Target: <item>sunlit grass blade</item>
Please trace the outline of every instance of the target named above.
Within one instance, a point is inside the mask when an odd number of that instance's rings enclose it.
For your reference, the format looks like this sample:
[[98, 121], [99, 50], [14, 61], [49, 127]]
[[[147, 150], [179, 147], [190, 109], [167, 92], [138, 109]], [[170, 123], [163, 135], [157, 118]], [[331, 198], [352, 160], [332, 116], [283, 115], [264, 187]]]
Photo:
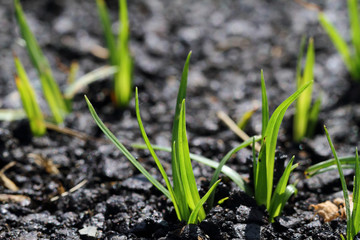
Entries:
[[[290, 175], [290, 173], [299, 165], [297, 164], [293, 166], [293, 164], [294, 156], [293, 156], [282, 175], [274, 191], [274, 193], [271, 200], [269, 212], [269, 221], [272, 222], [274, 218], [278, 216], [281, 212], [287, 201], [291, 195], [289, 196], [290, 192], [293, 193], [297, 190], [290, 187], [286, 195], [286, 192], [287, 186]], [[295, 191], [290, 191], [293, 190]]]
[[119, 142], [119, 141], [111, 132], [105, 125], [98, 116], [95, 110], [90, 102], [86, 96], [85, 97], [86, 101], [88, 105], [90, 113], [99, 127], [103, 132], [111, 141], [126, 157], [150, 182], [164, 194], [167, 198], [171, 199], [171, 196], [169, 191], [158, 181], [144, 168], [141, 165], [131, 154], [125, 147], [124, 145]]
[[[182, 183], [184, 187], [185, 198], [189, 207], [192, 212], [195, 208], [196, 204], [200, 201], [200, 197], [198, 192], [189, 154], [189, 150], [186, 132], [185, 104], [185, 99], [184, 99], [180, 110], [178, 130], [177, 135], [178, 137], [176, 141], [175, 150], [176, 156], [179, 163], [179, 167], [181, 178]], [[198, 219], [200, 222], [206, 217], [205, 210], [201, 208], [198, 214]]]
[[322, 96], [320, 95], [316, 100], [310, 110], [310, 111], [308, 119], [308, 124], [307, 128], [306, 137], [311, 138], [314, 136], [316, 127], [318, 121], [319, 115], [321, 108]]
[[54, 118], [55, 123], [62, 123], [64, 117], [68, 111], [66, 104], [63, 98], [59, 87], [55, 81], [51, 71], [51, 69], [47, 59], [43, 54], [35, 38], [28, 25], [24, 14], [21, 6], [19, 0], [15, 0], [15, 10], [17, 22], [18, 22], [21, 34], [24, 39], [26, 43], [26, 47], [28, 51], [30, 58], [38, 73], [42, 86], [44, 94]]
[[175, 196], [173, 189], [166, 173], [163, 167], [154, 150], [151, 145], [144, 128], [141, 118], [139, 106], [138, 95], [138, 90], [136, 87], [136, 94], [135, 98], [136, 104], [136, 114], [139, 127], [143, 138], [145, 142], [147, 147], [151, 154], [162, 176], [165, 181], [167, 187], [170, 194], [171, 198], [170, 198], [173, 203], [177, 216], [180, 221], [183, 220], [182, 217], [181, 213], [178, 206], [176, 197]]
[[340, 161], [337, 156], [337, 154], [334, 146], [327, 129], [325, 125], [324, 127], [325, 133], [330, 146], [332, 152], [334, 156], [340, 177], [340, 179], [342, 187], [345, 203], [346, 212], [347, 224], [347, 239], [353, 239], [353, 237], [351, 233], [351, 224], [352, 226], [350, 207], [349, 196], [343, 171]]
[[350, 26], [351, 32], [352, 42], [355, 49], [355, 54], [359, 59], [360, 57], [360, 24], [359, 13], [360, 11], [358, 7], [358, 0], [349, 0], [347, 1], [348, 5], [348, 9]]
[[[279, 129], [283, 118], [288, 108], [312, 82], [311, 80], [310, 82], [306, 83], [276, 108], [269, 121], [266, 130], [264, 138], [265, 150], [262, 150], [259, 155], [259, 160], [257, 164], [259, 169], [256, 173], [255, 179], [257, 177], [255, 188], [255, 198], [258, 204], [264, 204], [269, 210], [272, 191], [273, 181], [274, 167], [275, 153], [278, 135]], [[265, 201], [263, 198], [265, 193], [266, 196]]]
[[32, 132], [34, 136], [43, 136], [46, 132], [46, 128], [44, 118], [40, 107], [37, 102], [36, 97], [35, 91], [31, 85], [26, 73], [19, 59], [15, 55], [14, 59], [16, 70], [18, 75], [15, 78], [15, 82], [19, 92], [21, 99], [23, 107], [29, 120], [30, 127]]
[[133, 61], [130, 52], [128, 44], [129, 38], [129, 25], [127, 7], [127, 0], [119, 0], [119, 13], [121, 24], [119, 24], [119, 33], [116, 52], [117, 56], [117, 64], [119, 71], [115, 75], [114, 83], [114, 87], [115, 99], [118, 106], [122, 107], [127, 106], [131, 98], [132, 90], [132, 83]]
[[[265, 132], [268, 124], [269, 118], [269, 109], [267, 95], [266, 91], [266, 87], [263, 72], [263, 70], [261, 70], [261, 83], [262, 101], [262, 130], [261, 134], [264, 139], [265, 135]], [[262, 145], [264, 140], [263, 138], [261, 146]]]
[[360, 230], [360, 198], [359, 200], [360, 194], [360, 170], [359, 161], [358, 150], [356, 147], [355, 166], [355, 175], [353, 191], [353, 209], [351, 219], [352, 217], [352, 224], [351, 228], [352, 236], [355, 236]]
[[[308, 122], [312, 97], [312, 83], [299, 97], [296, 102], [296, 109], [294, 119], [294, 125], [293, 130], [294, 140], [298, 142], [302, 140], [305, 136], [307, 131], [308, 126]], [[315, 54], [313, 40], [314, 39], [310, 38], [307, 51], [306, 62], [304, 69], [304, 74], [299, 76], [297, 79], [297, 89], [301, 88], [304, 84], [309, 82], [313, 80], [313, 72], [315, 61]]]
[[352, 72], [353, 67], [351, 53], [347, 44], [333, 25], [328, 21], [323, 13], [319, 13], [319, 20], [324, 29], [327, 33], [338, 51], [343, 59], [344, 62], [349, 71]]
[[297, 86], [298, 86], [302, 83], [300, 82], [301, 80], [302, 64], [302, 60], [305, 49], [306, 40], [306, 36], [302, 36], [300, 45], [300, 49], [299, 50], [297, 63], [296, 70], [296, 78]]
[[[253, 195], [252, 191], [250, 188], [243, 179], [240, 174], [239, 174], [228, 166], [224, 165], [221, 169], [221, 172], [227, 176], [243, 191], [250, 195]], [[193, 160], [203, 164], [212, 168], [217, 169], [219, 165], [219, 162], [209, 159], [199, 155], [190, 153], [190, 158]], [[156, 150], [168, 152], [171, 152], [171, 148], [162, 146], [152, 145], [153, 149]], [[143, 144], [132, 144], [133, 149], [134, 148], [141, 149], [147, 149], [147, 146]], [[257, 136], [258, 139], [261, 136]]]
[[[336, 160], [333, 158], [313, 165], [309, 167], [305, 170], [305, 175], [308, 177], [312, 177], [321, 173], [332, 170], [336, 169]], [[344, 169], [345, 167], [343, 166], [347, 166], [350, 168], [354, 168], [355, 164], [355, 156], [345, 156], [347, 157], [343, 157], [339, 158], [339, 160]]]
[[[210, 186], [213, 186], [218, 179], [219, 177], [219, 175], [223, 167], [226, 163], [235, 153], [244, 148], [253, 144], [253, 147], [256, 140], [257, 141], [261, 140], [261, 137], [255, 137], [251, 138], [229, 151], [221, 160], [218, 167], [216, 169], [210, 182]], [[211, 208], [212, 208], [214, 201], [214, 193], [212, 193], [208, 201], [208, 207]]]
[[191, 214], [187, 223], [190, 224], [194, 224], [196, 223], [198, 218], [199, 218], [198, 215], [202, 208], [203, 209], [204, 204], [208, 199], [212, 193], [214, 193], [215, 190], [217, 186], [220, 182], [222, 180], [218, 179], [220, 180], [216, 181], [208, 191], [200, 200], [196, 205], [194, 209]]
[[98, 81], [113, 75], [117, 72], [117, 67], [113, 66], [105, 66], [98, 68], [82, 76], [76, 80], [65, 89], [64, 95], [65, 99], [73, 99], [75, 95], [81, 91], [84, 88], [90, 84], [96, 81]]
[[240, 129], [244, 130], [244, 129], [247, 125], [253, 115], [257, 110], [259, 108], [255, 107], [254, 108], [244, 113], [242, 117], [241, 117], [237, 123], [237, 125]]
[[117, 65], [117, 51], [115, 37], [112, 31], [110, 19], [105, 0], [96, 0], [97, 8], [100, 19], [104, 33], [105, 39], [109, 54], [109, 58], [111, 65]]
[[22, 109], [0, 109], [0, 121], [14, 121], [23, 119], [27, 117], [26, 112]]

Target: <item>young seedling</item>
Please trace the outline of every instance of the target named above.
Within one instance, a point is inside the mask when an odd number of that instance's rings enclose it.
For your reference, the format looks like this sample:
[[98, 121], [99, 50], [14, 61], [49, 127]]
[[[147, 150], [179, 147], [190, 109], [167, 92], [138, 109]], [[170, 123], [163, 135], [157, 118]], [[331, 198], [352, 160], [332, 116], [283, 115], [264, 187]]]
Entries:
[[31, 85], [27, 75], [24, 68], [19, 59], [15, 55], [14, 59], [15, 65], [17, 71], [17, 75], [15, 75], [15, 82], [19, 92], [21, 99], [23, 107], [29, 120], [31, 130], [34, 136], [43, 136], [46, 132], [46, 128], [45, 123], [42, 112], [37, 102], [36, 97], [35, 91]]
[[[294, 140], [297, 142], [301, 141], [304, 137], [312, 137], [314, 133], [320, 109], [321, 102], [321, 98], [317, 99], [311, 108], [312, 92], [312, 83], [299, 97], [296, 102], [295, 114], [294, 117], [293, 134]], [[301, 74], [301, 65], [305, 44], [305, 38], [302, 38], [301, 44], [297, 66], [296, 77], [297, 89], [301, 88], [304, 84], [314, 79], [313, 71], [315, 62], [315, 56], [313, 39], [310, 38], [308, 46], [306, 58], [306, 62], [303, 74]]]
[[64, 100], [58, 85], [55, 81], [49, 64], [47, 59], [42, 52], [35, 38], [28, 25], [23, 11], [19, 0], [15, 0], [15, 11], [17, 22], [18, 22], [21, 34], [24, 39], [26, 43], [26, 47], [31, 60], [38, 73], [41, 83], [44, 94], [54, 118], [54, 121], [59, 124], [63, 122], [65, 116], [69, 110]]
[[[335, 148], [328, 132], [327, 128], [324, 125], [325, 133], [327, 138], [335, 160], [340, 177], [341, 185], [342, 185], [343, 193], [345, 201], [346, 214], [347, 222], [346, 239], [350, 240], [354, 239], [354, 238], [360, 230], [360, 197], [359, 193], [360, 183], [360, 171], [358, 151], [356, 147], [355, 166], [355, 175], [354, 179], [353, 198], [352, 197], [353, 204], [353, 208], [351, 212], [348, 191], [343, 173], [342, 166], [340, 161], [337, 155]], [[345, 239], [342, 235], [341, 236], [342, 239]]]
[[327, 19], [323, 13], [319, 13], [319, 19], [320, 23], [330, 38], [336, 48], [340, 54], [345, 64], [353, 79], [360, 82], [360, 24], [358, 3], [357, 0], [347, 0], [349, 19], [351, 36], [352, 38], [352, 46], [349, 46], [337, 30]]
[[140, 172], [156, 187], [167, 197], [172, 201], [177, 216], [180, 221], [185, 221], [189, 224], [194, 224], [202, 221], [206, 216], [203, 205], [213, 192], [220, 181], [219, 179], [212, 185], [207, 193], [201, 199], [198, 191], [190, 159], [189, 149], [186, 132], [185, 107], [186, 88], [189, 63], [191, 52], [189, 54], [185, 64], [181, 81], [177, 100], [174, 120], [173, 124], [172, 145], [171, 156], [172, 154], [172, 164], [173, 186], [170, 181], [148, 138], [142, 123], [139, 107], [138, 94], [137, 88], [135, 93], [136, 107], [136, 114], [140, 130], [147, 147], [151, 154], [166, 184], [167, 189], [160, 183], [144, 168], [140, 164], [122, 144], [117, 139], [103, 123], [98, 116], [88, 99], [86, 99], [90, 111], [93, 117], [100, 128], [105, 134]]
[[109, 55], [109, 60], [112, 66], [116, 66], [119, 70], [115, 75], [114, 80], [114, 96], [116, 104], [120, 107], [124, 107], [127, 106], [131, 98], [132, 87], [132, 83], [133, 61], [130, 52], [128, 44], [129, 38], [129, 25], [127, 8], [127, 4], [126, 0], [119, 0], [119, 34], [117, 40], [112, 32], [109, 14], [104, 0], [96, 0], [98, 10], [105, 37], [106, 43], [108, 49]]

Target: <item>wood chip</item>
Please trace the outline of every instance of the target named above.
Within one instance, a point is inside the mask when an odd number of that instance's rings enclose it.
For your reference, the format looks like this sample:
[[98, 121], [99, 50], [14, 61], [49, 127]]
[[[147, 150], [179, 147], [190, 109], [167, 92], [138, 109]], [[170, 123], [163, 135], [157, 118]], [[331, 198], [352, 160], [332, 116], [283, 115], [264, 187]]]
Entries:
[[0, 194], [0, 202], [10, 203], [9, 202], [15, 203], [19, 203], [23, 205], [29, 205], [30, 203], [30, 198], [28, 196], [22, 195], [3, 194], [2, 194]]
[[[332, 201], [332, 202], [328, 200], [322, 203], [316, 204], [312, 204], [308, 207], [314, 209], [315, 213], [316, 214], [323, 218], [325, 222], [329, 222], [335, 219], [340, 218], [346, 220], [346, 213], [345, 202], [344, 198], [337, 198]], [[349, 195], [350, 208], [352, 212], [353, 204], [352, 199], [352, 195]]]

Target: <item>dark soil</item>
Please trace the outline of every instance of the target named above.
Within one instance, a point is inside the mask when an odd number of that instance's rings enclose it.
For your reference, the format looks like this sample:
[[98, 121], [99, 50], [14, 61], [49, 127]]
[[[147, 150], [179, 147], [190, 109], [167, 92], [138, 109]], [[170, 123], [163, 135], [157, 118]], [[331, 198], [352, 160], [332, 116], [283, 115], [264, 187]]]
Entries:
[[[205, 220], [197, 226], [178, 223], [172, 204], [138, 172], [114, 146], [107, 141], [90, 116], [82, 93], [75, 97], [74, 112], [67, 117], [65, 126], [87, 134], [96, 139], [86, 141], [52, 131], [43, 137], [32, 138], [27, 120], [0, 123], [0, 168], [15, 160], [16, 164], [4, 173], [20, 188], [16, 192], [0, 186], [1, 193], [28, 196], [21, 202], [4, 201], [0, 206], [0, 239], [296, 239], [336, 239], [346, 231], [346, 222], [339, 219], [326, 223], [309, 209], [309, 205], [333, 199], [341, 190], [337, 174], [332, 172], [310, 179], [304, 179], [303, 169], [332, 156], [321, 126], [326, 123], [340, 157], [353, 154], [355, 147], [360, 141], [360, 86], [351, 80], [338, 54], [319, 25], [316, 13], [288, 0], [199, 1], [133, 0], [128, 2], [131, 27], [131, 47], [135, 60], [134, 84], [139, 87], [142, 116], [150, 140], [155, 144], [170, 146], [171, 126], [179, 80], [184, 62], [189, 51], [193, 51], [190, 68], [187, 104], [187, 127], [191, 152], [218, 160], [229, 150], [241, 142], [216, 116], [218, 110], [226, 111], [234, 120], [260, 103], [260, 69], [264, 70], [271, 111], [295, 90], [295, 69], [301, 36], [305, 34], [315, 38], [316, 59], [314, 92], [316, 96], [321, 93], [323, 97], [319, 128], [315, 137], [300, 144], [294, 144], [291, 137], [292, 109], [288, 111], [279, 134], [279, 151], [290, 157], [295, 154], [300, 166], [293, 175], [291, 181], [298, 179], [298, 194], [290, 199], [281, 217], [271, 224], [267, 221], [267, 212], [225, 177], [218, 188], [218, 198], [230, 196], [223, 204], [212, 209]], [[95, 45], [104, 46], [104, 41], [94, 0], [22, 0], [22, 4], [30, 25], [49, 60], [58, 83], [65, 89], [66, 74], [60, 66], [69, 64], [75, 60], [79, 62], [80, 68], [79, 76], [106, 64], [105, 60], [96, 57], [90, 53]], [[14, 69], [12, 58], [12, 50], [21, 58], [40, 96], [40, 83], [23, 47], [16, 24], [11, 0], [0, 0], [0, 85], [0, 108], [20, 108], [21, 104], [13, 79]], [[133, 100], [128, 109], [118, 110], [112, 105], [110, 95], [112, 81], [108, 79], [89, 86], [85, 92], [104, 121], [126, 146], [142, 141], [137, 125]], [[313, 1], [322, 7], [344, 36], [348, 36], [346, 1]], [[248, 177], [251, 170], [247, 159], [252, 151], [246, 148], [229, 161], [229, 166]], [[206, 189], [213, 170], [194, 162], [194, 171], [203, 194]], [[142, 164], [161, 180], [153, 161], [147, 151], [131, 150]], [[38, 154], [57, 165], [60, 173], [50, 175], [43, 166], [39, 166], [30, 154]], [[245, 130], [250, 134], [258, 134], [261, 130], [261, 112], [257, 111]], [[74, 192], [54, 200], [63, 191], [67, 191], [85, 180], [86, 184]], [[117, 18], [117, 0], [110, 0], [111, 12], [114, 24]], [[165, 162], [170, 162], [170, 154], [158, 153]], [[346, 176], [352, 180], [352, 171], [346, 171]], [[47, 105], [41, 99], [44, 110]]]

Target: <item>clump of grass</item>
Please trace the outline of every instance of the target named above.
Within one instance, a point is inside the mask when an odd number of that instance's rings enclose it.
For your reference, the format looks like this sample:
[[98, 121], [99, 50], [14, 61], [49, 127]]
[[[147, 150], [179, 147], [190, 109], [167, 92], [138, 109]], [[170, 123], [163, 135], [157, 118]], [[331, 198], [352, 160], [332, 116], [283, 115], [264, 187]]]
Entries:
[[112, 32], [109, 14], [104, 0], [96, 0], [98, 10], [100, 19], [103, 29], [105, 37], [106, 43], [109, 53], [109, 60], [111, 65], [117, 67], [119, 71], [115, 74], [114, 81], [114, 94], [115, 102], [118, 106], [123, 107], [127, 106], [131, 98], [132, 88], [132, 84], [133, 62], [130, 52], [128, 44], [129, 38], [129, 25], [127, 8], [127, 4], [126, 0], [119, 0], [119, 27], [118, 36], [117, 40]]
[[326, 16], [322, 13], [319, 14], [319, 19], [320, 23], [330, 38], [336, 48], [340, 54], [345, 64], [353, 79], [360, 82], [360, 24], [358, 3], [357, 0], [347, 0], [349, 19], [351, 36], [352, 40], [352, 46], [347, 44], [336, 28], [327, 20]]
[[[340, 177], [341, 185], [342, 185], [343, 193], [345, 201], [346, 214], [347, 222], [346, 239], [351, 240], [355, 237], [360, 230], [360, 197], [359, 193], [360, 183], [360, 171], [358, 151], [356, 147], [355, 164], [355, 172], [353, 192], [353, 208], [351, 212], [348, 190], [345, 179], [343, 174], [342, 165], [337, 155], [335, 148], [328, 132], [327, 128], [324, 125], [325, 133], [327, 138], [335, 160]], [[345, 239], [344, 236], [340, 235], [342, 239]]]
[[35, 91], [31, 85], [27, 75], [23, 66], [19, 59], [15, 55], [14, 58], [15, 66], [17, 71], [17, 75], [15, 75], [15, 82], [19, 92], [22, 101], [23, 107], [29, 120], [31, 130], [34, 136], [43, 136], [46, 132], [46, 128], [44, 118], [40, 107], [37, 102], [36, 97]]
[[139, 127], [146, 145], [152, 156], [166, 184], [167, 189], [153, 177], [150, 174], [131, 154], [118, 140], [102, 122], [96, 113], [89, 100], [86, 98], [89, 109], [94, 119], [100, 128], [105, 134], [140, 172], [156, 187], [167, 197], [172, 201], [177, 216], [180, 221], [185, 221], [190, 224], [201, 222], [206, 216], [205, 210], [203, 205], [210, 196], [210, 194], [214, 191], [220, 180], [215, 181], [208, 191], [201, 199], [198, 191], [191, 163], [188, 142], [186, 132], [185, 105], [187, 78], [191, 52], [186, 61], [183, 72], [178, 94], [172, 132], [172, 147], [171, 151], [172, 159], [171, 166], [172, 164], [173, 186], [170, 181], [148, 138], [142, 123], [140, 114], [137, 87], [135, 96], [136, 104], [136, 113]]
[[[315, 129], [317, 122], [320, 109], [321, 102], [321, 98], [319, 96], [312, 107], [311, 105], [313, 85], [312, 87], [312, 83], [299, 97], [296, 102], [296, 106], [295, 111], [293, 129], [293, 137], [296, 142], [300, 141], [305, 137], [311, 138], [314, 134]], [[296, 77], [297, 89], [301, 88], [305, 84], [314, 79], [314, 75], [313, 71], [315, 62], [314, 42], [312, 38], [309, 39], [308, 47], [306, 57], [306, 62], [303, 73], [302, 75], [301, 70], [301, 66], [302, 58], [305, 46], [305, 39], [303, 36], [301, 44], [297, 66]]]
[[48, 103], [53, 116], [56, 123], [62, 123], [65, 115], [69, 112], [69, 110], [58, 86], [53, 76], [49, 63], [47, 59], [42, 52], [35, 38], [28, 25], [23, 11], [19, 0], [15, 0], [15, 11], [16, 17], [20, 30], [21, 34], [25, 41], [27, 50], [33, 65], [36, 69], [42, 85], [43, 92]]

